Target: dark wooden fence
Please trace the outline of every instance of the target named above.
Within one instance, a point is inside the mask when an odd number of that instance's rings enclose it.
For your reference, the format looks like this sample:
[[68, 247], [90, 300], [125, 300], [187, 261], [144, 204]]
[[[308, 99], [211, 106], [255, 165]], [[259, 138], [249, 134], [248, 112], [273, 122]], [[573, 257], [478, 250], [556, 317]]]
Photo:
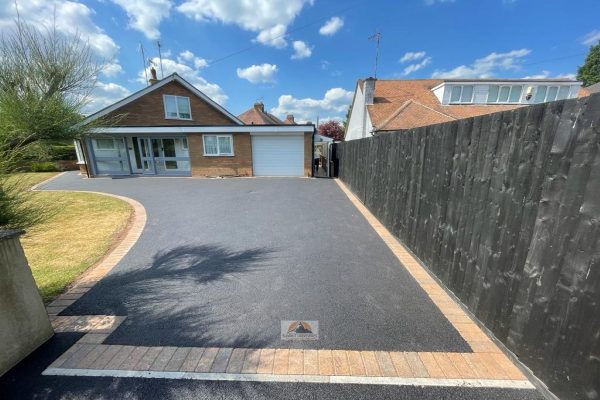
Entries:
[[392, 132], [336, 145], [340, 177], [388, 229], [407, 245], [485, 325], [560, 397], [570, 399], [597, 399], [600, 391], [600, 94], [591, 97], [536, 105], [515, 110], [404, 131]]

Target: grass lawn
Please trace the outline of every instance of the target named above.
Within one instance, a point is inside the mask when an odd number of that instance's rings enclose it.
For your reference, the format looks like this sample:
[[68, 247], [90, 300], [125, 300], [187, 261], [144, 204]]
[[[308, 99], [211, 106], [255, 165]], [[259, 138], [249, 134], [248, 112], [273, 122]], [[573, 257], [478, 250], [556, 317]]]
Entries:
[[[45, 221], [28, 229], [26, 233], [21, 239], [28, 261], [43, 299], [46, 303], [63, 292], [70, 283], [105, 254], [125, 227], [132, 212], [131, 206], [127, 203], [111, 197], [88, 193], [52, 192], [35, 192], [33, 199], [52, 209], [52, 216]], [[50, 177], [56, 173], [30, 173], [21, 175], [32, 186]]]

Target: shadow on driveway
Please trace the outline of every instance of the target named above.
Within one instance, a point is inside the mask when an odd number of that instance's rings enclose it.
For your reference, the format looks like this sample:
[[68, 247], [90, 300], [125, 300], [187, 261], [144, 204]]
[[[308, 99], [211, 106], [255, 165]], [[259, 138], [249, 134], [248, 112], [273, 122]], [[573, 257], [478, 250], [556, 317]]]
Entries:
[[[225, 323], [231, 323], [231, 316], [218, 312], [223, 308], [227, 308], [226, 299], [205, 298], [204, 293], [208, 286], [221, 285], [233, 288], [227, 295], [235, 297], [235, 287], [243, 283], [242, 275], [255, 273], [271, 267], [269, 263], [274, 252], [270, 249], [258, 248], [239, 251], [231, 251], [218, 245], [186, 245], [167, 250], [155, 253], [150, 267], [109, 274], [78, 301], [65, 310], [60, 315], [76, 315], [97, 314], [129, 316], [126, 320], [109, 338], [106, 343], [156, 346], [161, 344], [174, 346], [221, 343], [220, 339], [209, 333]], [[264, 347], [268, 345], [264, 340], [250, 337], [243, 328], [236, 332], [229, 332], [231, 342], [237, 347]]]

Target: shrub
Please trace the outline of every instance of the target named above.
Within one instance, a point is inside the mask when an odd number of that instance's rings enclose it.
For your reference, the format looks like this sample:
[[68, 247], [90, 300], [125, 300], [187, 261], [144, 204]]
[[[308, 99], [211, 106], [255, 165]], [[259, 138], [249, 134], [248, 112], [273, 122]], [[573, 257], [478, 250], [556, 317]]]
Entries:
[[35, 162], [33, 163], [32, 163], [30, 168], [32, 172], [55, 172], [59, 170], [54, 162]]
[[63, 160], [76, 160], [77, 158], [75, 149], [75, 145], [69, 144], [65, 145], [62, 144], [58, 145], [50, 145], [49, 152], [50, 160], [56, 161]]
[[22, 175], [17, 174], [13, 175], [0, 175], [0, 229], [22, 229], [30, 227], [39, 223], [51, 216], [53, 211], [47, 206], [43, 206], [37, 203], [33, 197], [33, 192], [29, 190], [30, 184]]

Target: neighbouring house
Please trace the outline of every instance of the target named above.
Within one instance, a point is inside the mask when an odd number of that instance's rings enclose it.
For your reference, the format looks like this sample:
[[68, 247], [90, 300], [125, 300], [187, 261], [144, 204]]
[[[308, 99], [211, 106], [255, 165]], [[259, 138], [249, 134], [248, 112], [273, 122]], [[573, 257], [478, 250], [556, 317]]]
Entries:
[[379, 132], [408, 129], [517, 108], [526, 105], [577, 97], [582, 83], [569, 79], [435, 79], [413, 80], [380, 80], [369, 78], [357, 82], [344, 140], [353, 140], [371, 136]]
[[288, 114], [285, 120], [283, 121], [271, 114], [265, 111], [264, 104], [261, 102], [256, 102], [252, 108], [237, 116], [244, 123], [250, 125], [296, 125], [293, 114]]
[[270, 124], [248, 124], [228, 111], [175, 73], [158, 81], [154, 75], [149, 86], [87, 117], [83, 123], [94, 121], [99, 125], [90, 135], [76, 142], [78, 158], [82, 170], [92, 176], [147, 175], [188, 176], [312, 176], [312, 168], [314, 124], [290, 125], [276, 119]]

